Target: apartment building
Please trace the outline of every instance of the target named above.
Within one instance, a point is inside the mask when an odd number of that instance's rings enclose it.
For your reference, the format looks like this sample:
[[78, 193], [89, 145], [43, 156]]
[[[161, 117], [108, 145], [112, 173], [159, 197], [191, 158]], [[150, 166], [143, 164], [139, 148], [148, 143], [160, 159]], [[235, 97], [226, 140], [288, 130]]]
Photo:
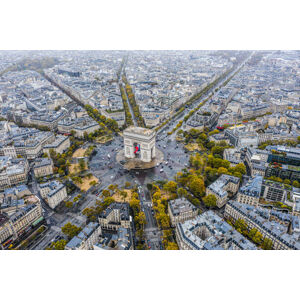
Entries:
[[260, 197], [263, 178], [263, 177], [257, 174], [254, 178], [250, 178], [245, 185], [244, 185], [240, 188], [238, 193], [237, 196], [237, 200], [238, 202], [256, 206], [258, 205]]
[[26, 185], [21, 185], [6, 189], [1, 193], [0, 194], [0, 213], [6, 213], [11, 214], [16, 211], [20, 208], [26, 206], [27, 204], [26, 197], [32, 195], [32, 193], [31, 192]]
[[9, 134], [4, 136], [2, 142], [0, 137], [0, 155], [7, 156], [17, 157], [19, 155], [26, 158], [30, 160], [34, 159], [41, 155], [43, 151], [43, 146], [54, 141], [56, 136], [51, 132], [41, 132], [35, 129], [27, 128], [28, 130], [13, 131], [13, 132]]
[[28, 161], [26, 159], [22, 158], [13, 158], [9, 156], [0, 156], [0, 190], [3, 190], [19, 184], [26, 183], [27, 181], [27, 177], [29, 169]]
[[[266, 209], [260, 208], [250, 205], [244, 203], [240, 203], [235, 201], [229, 201], [226, 205], [224, 214], [225, 218], [229, 218], [234, 221], [239, 219], [243, 219], [246, 223], [250, 231], [253, 228], [255, 228], [262, 234], [263, 238], [268, 238], [272, 241], [274, 250], [300, 250], [300, 239], [299, 218], [294, 216], [287, 217], [290, 215], [275, 212], [275, 213]], [[290, 218], [286, 223], [286, 217]], [[283, 220], [279, 223], [278, 220]]]
[[237, 191], [239, 186], [240, 180], [238, 177], [222, 174], [218, 179], [206, 188], [206, 195], [214, 194], [217, 199], [217, 205], [219, 208], [223, 207], [226, 203], [228, 199], [229, 195], [228, 193], [230, 193], [232, 197]]
[[177, 198], [179, 199], [172, 200], [168, 202], [168, 211], [170, 218], [170, 219], [172, 226], [175, 226], [177, 223], [186, 221], [187, 220], [194, 218], [198, 213], [198, 209], [191, 203], [186, 199], [184, 198]]
[[86, 133], [87, 134], [93, 133], [96, 130], [100, 128], [100, 126], [97, 122], [93, 121], [91, 121], [87, 124], [85, 124], [78, 126], [74, 127], [75, 135], [76, 137], [80, 138], [84, 138], [84, 134]]
[[211, 210], [195, 217], [194, 219], [188, 220], [183, 223], [176, 223], [176, 240], [180, 250], [256, 250], [256, 246], [245, 238]]
[[117, 231], [118, 232], [110, 234], [106, 233], [105, 236], [100, 237], [100, 241], [97, 244], [93, 245], [93, 249], [96, 250], [133, 250], [133, 243], [131, 230], [128, 228], [119, 227]]
[[67, 150], [70, 146], [70, 140], [68, 136], [61, 135], [57, 135], [54, 142], [48, 144], [44, 146], [43, 151], [43, 152], [48, 154], [49, 155], [50, 155], [50, 151], [53, 150], [57, 153], [59, 153], [61, 154]]
[[33, 195], [27, 197], [27, 205], [18, 209], [16, 212], [8, 216], [7, 214], [0, 214], [0, 247], [3, 247], [5, 243], [9, 240], [15, 240], [19, 237], [28, 229], [39, 222], [43, 219], [42, 209], [41, 205], [40, 200], [37, 196]]
[[269, 151], [265, 150], [261, 150], [252, 148], [253, 147], [248, 147], [246, 151], [246, 153], [245, 160], [250, 170], [251, 176], [259, 175], [264, 176], [268, 164], [267, 163], [268, 158], [269, 154]]
[[71, 239], [67, 244], [65, 248], [67, 250], [91, 250], [93, 249], [93, 245], [97, 244], [99, 240], [99, 236], [101, 235], [101, 228], [99, 224], [95, 222], [91, 222], [86, 226], [85, 226], [79, 234]]
[[35, 177], [41, 177], [51, 175], [53, 174], [53, 163], [52, 159], [48, 158], [39, 158], [35, 160], [33, 168], [34, 173]]
[[56, 181], [47, 182], [39, 185], [39, 189], [41, 196], [48, 204], [53, 210], [56, 206], [67, 198], [67, 191], [65, 186], [59, 182], [55, 180]]
[[117, 202], [110, 204], [110, 206], [104, 211], [100, 214], [99, 219], [99, 223], [103, 230], [104, 229], [113, 230], [117, 230], [121, 227], [127, 228], [131, 228], [132, 219], [130, 215], [129, 214], [129, 204], [127, 203], [115, 203]]

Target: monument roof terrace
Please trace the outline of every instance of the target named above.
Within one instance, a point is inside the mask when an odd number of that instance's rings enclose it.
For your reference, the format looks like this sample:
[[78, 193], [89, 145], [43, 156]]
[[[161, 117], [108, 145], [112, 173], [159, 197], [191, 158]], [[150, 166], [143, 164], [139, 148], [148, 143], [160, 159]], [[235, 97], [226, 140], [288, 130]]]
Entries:
[[129, 127], [124, 130], [124, 134], [135, 134], [147, 136], [150, 136], [156, 133], [153, 130], [145, 128], [133, 126], [131, 126]]

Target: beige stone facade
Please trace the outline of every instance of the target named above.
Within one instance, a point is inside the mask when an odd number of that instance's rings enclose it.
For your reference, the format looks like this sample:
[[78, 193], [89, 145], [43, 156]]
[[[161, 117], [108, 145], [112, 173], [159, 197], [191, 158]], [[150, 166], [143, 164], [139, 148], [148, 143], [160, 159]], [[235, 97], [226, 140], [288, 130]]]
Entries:
[[139, 145], [140, 149], [140, 160], [144, 162], [150, 162], [156, 155], [155, 138], [156, 134], [154, 130], [147, 129], [140, 127], [130, 126], [123, 132], [125, 157], [128, 158], [136, 158], [136, 155], [134, 153], [135, 149], [135, 145]]
[[47, 159], [47, 158], [45, 159], [37, 159], [35, 162], [34, 168], [33, 169], [35, 177], [42, 177], [50, 175], [54, 174], [53, 173], [53, 163], [51, 159]]
[[186, 199], [184, 198], [180, 198], [178, 199], [172, 200], [168, 202], [168, 211], [170, 218], [170, 219], [172, 226], [175, 226], [177, 223], [192, 219], [198, 214], [198, 209], [191, 203]]

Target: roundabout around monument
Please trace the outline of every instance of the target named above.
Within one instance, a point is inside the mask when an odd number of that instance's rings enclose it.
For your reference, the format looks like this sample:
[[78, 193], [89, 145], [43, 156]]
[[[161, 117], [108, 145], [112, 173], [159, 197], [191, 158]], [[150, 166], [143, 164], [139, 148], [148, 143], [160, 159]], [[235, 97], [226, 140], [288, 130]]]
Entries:
[[138, 169], [136, 170], [150, 169], [155, 167], [164, 161], [164, 155], [162, 151], [156, 148], [156, 156], [149, 162], [145, 162], [141, 160], [138, 158], [126, 158], [125, 156], [124, 149], [120, 150], [117, 154], [116, 157], [116, 161], [126, 169], [129, 170], [133, 170]]

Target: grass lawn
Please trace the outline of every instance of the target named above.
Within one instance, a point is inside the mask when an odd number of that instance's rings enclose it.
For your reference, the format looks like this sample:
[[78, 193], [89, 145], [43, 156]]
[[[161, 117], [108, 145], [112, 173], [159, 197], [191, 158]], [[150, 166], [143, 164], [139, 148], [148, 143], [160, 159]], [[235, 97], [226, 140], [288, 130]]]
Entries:
[[96, 181], [97, 184], [99, 182], [98, 177], [97, 179], [94, 175], [92, 176], [91, 177], [91, 178], [86, 177], [82, 178], [82, 183], [76, 183], [75, 185], [79, 188], [80, 188], [81, 191], [86, 191], [91, 187], [90, 182], [95, 181]]
[[198, 151], [202, 150], [197, 143], [190, 143], [186, 145], [185, 148], [189, 151], [193, 151], [198, 150]]
[[73, 158], [78, 157], [76, 158], [81, 157], [85, 157], [85, 153], [86, 149], [80, 148], [78, 149], [73, 153], [72, 157], [75, 157]]
[[98, 143], [105, 143], [113, 139], [112, 137], [105, 135], [107, 136], [102, 136], [97, 138], [96, 141]]
[[173, 194], [165, 190], [161, 190], [161, 198], [166, 198], [168, 200], [173, 197]]
[[[74, 175], [75, 174], [80, 172], [80, 170], [79, 163], [75, 163], [77, 164], [71, 164], [69, 167], [69, 173]], [[84, 170], [87, 170], [88, 169], [86, 165]]]
[[113, 194], [112, 197], [116, 202], [129, 202], [131, 199], [132, 191], [129, 189], [124, 189], [123, 191], [127, 192], [127, 196], [123, 201], [123, 198], [120, 193], [117, 193], [119, 192]]

